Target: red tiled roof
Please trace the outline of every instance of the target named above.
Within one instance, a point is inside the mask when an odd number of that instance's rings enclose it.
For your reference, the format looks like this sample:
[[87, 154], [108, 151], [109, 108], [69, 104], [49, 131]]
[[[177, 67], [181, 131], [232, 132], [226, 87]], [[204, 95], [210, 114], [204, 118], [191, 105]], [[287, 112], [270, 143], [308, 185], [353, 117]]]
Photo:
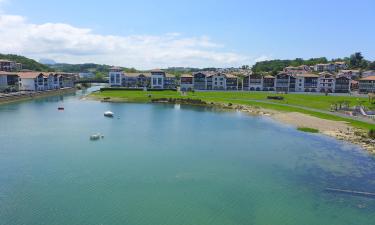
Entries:
[[44, 76], [45, 75], [41, 72], [22, 72], [18, 73], [18, 75], [20, 78], [29, 79], [35, 78], [41, 74]]
[[360, 80], [364, 80], [367, 81], [365, 80], [371, 81], [375, 81], [375, 76], [368, 76], [368, 77], [360, 79]]

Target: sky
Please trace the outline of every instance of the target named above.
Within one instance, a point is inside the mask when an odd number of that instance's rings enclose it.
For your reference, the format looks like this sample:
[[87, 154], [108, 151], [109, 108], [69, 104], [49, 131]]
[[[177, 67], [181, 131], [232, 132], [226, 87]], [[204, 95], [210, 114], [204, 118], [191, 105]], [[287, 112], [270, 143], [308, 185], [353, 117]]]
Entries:
[[88, 0], [0, 0], [0, 53], [20, 54], [35, 59], [52, 59], [57, 62], [74, 63], [97, 63], [145, 69], [173, 67], [237, 67], [243, 65], [251, 65], [258, 61], [276, 59], [308, 58], [325, 56], [329, 59], [348, 56], [360, 50], [367, 59], [375, 60], [375, 0], [316, 0], [312, 1], [290, 0], [177, 0], [141, 0], [133, 1], [108, 0], [104, 1]]

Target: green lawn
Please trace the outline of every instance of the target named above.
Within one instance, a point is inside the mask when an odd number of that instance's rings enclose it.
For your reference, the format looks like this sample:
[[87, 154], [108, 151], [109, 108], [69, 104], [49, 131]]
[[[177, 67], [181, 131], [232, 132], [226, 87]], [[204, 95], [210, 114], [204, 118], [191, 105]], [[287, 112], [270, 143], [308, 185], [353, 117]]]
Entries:
[[[352, 107], [360, 102], [367, 107], [374, 107], [374, 105], [369, 102], [367, 98], [361, 97], [363, 98], [348, 96], [329, 96], [319, 95], [297, 94], [283, 94], [284, 100], [267, 100], [267, 96], [276, 94], [274, 94], [263, 92], [199, 92], [189, 93], [185, 96], [182, 96], [179, 92], [173, 91], [136, 91], [114, 90], [93, 93], [92, 95], [100, 98], [109, 97], [131, 102], [148, 102], [153, 98], [189, 98], [200, 99], [207, 102], [231, 103], [254, 106], [281, 111], [292, 112], [298, 112], [325, 119], [349, 122], [352, 126], [365, 129], [375, 128], [375, 125], [351, 119], [329, 114], [328, 113], [333, 102], [348, 101]], [[271, 103], [286, 104], [288, 105], [276, 105]], [[321, 110], [326, 112], [317, 112], [313, 110]], [[298, 107], [306, 107], [306, 109], [300, 108]]]

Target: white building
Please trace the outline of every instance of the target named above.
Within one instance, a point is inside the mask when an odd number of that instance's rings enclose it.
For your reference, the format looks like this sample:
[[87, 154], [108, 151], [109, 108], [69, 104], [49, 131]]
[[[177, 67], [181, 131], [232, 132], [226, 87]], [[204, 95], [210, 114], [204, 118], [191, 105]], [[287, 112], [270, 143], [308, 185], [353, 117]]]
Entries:
[[222, 73], [215, 73], [212, 77], [212, 89], [215, 90], [226, 90], [226, 74]]
[[155, 70], [151, 71], [151, 88], [156, 89], [163, 89], [164, 87], [164, 80], [166, 76], [165, 72], [160, 70]]
[[245, 78], [245, 79], [249, 78], [249, 90], [252, 91], [259, 91], [263, 90], [263, 76], [259, 74], [252, 74]]
[[334, 63], [321, 64], [317, 64], [314, 66], [314, 70], [318, 72], [322, 72], [326, 71], [331, 72], [337, 72], [339, 70], [347, 69], [348, 67], [346, 63], [344, 62], [332, 62]]
[[296, 92], [317, 92], [318, 90], [318, 80], [319, 76], [315, 74], [307, 73], [303, 74], [299, 74], [295, 76], [296, 80], [295, 89]]
[[19, 74], [18, 72], [19, 80], [19, 90], [26, 91], [41, 91], [45, 90], [45, 81], [44, 76], [42, 72], [20, 72]]
[[124, 74], [122, 71], [122, 69], [118, 67], [113, 67], [110, 69], [109, 76], [109, 85], [112, 87], [118, 87], [122, 86], [122, 81], [125, 75]]
[[323, 72], [319, 74], [318, 84], [318, 88], [319, 92], [323, 92], [332, 93], [335, 91], [335, 80], [336, 76], [333, 74], [327, 72]]
[[360, 74], [360, 70], [340, 70], [338, 74], [338, 76], [343, 77], [347, 77], [345, 78], [352, 79], [359, 78]]

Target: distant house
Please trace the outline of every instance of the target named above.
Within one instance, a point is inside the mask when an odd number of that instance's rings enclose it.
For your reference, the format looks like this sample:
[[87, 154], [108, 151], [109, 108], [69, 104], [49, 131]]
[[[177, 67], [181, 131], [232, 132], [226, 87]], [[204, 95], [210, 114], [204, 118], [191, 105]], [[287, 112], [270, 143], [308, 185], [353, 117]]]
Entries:
[[289, 92], [290, 78], [291, 76], [289, 74], [285, 73], [280, 73], [276, 75], [275, 88], [276, 91], [279, 92]]
[[18, 84], [19, 77], [18, 77], [17, 73], [12, 72], [0, 71], [0, 91], [2, 91], [8, 89], [18, 90], [19, 87]]
[[22, 69], [22, 64], [18, 63], [17, 63], [13, 61], [8, 60], [0, 59], [0, 71], [4, 71], [9, 72], [20, 70]]
[[118, 87], [122, 86], [123, 76], [124, 78], [124, 73], [123, 73], [121, 68], [117, 67], [113, 67], [110, 69], [109, 76], [109, 85], [112, 87]]
[[194, 89], [193, 76], [194, 75], [188, 74], [182, 74], [181, 77], [180, 83], [180, 87], [181, 91], [190, 91]]
[[362, 78], [365, 78], [371, 76], [375, 76], [375, 70], [370, 70], [362, 72]]
[[41, 72], [20, 72], [19, 74], [18, 72], [19, 80], [19, 90], [26, 91], [41, 91], [46, 90], [45, 85], [45, 78], [43, 73]]
[[344, 62], [335, 62], [331, 63], [321, 64], [316, 64], [314, 67], [314, 71], [321, 72], [336, 72], [340, 70], [347, 69], [348, 67], [346, 63]]
[[164, 80], [164, 88], [167, 89], [176, 89], [177, 85], [177, 79], [175, 75], [166, 73]]
[[238, 90], [238, 77], [232, 74], [225, 74], [225, 90]]
[[369, 76], [364, 78], [363, 78], [359, 80], [359, 92], [362, 93], [375, 93], [375, 76]]
[[150, 87], [151, 83], [151, 74], [149, 73], [140, 73], [137, 78], [137, 86], [140, 87]]
[[156, 69], [151, 71], [151, 88], [156, 89], [164, 89], [164, 80], [166, 76], [166, 74], [165, 72], [161, 70]]
[[249, 89], [247, 90], [254, 91], [259, 91], [263, 90], [263, 79], [262, 75], [258, 74], [253, 74], [248, 77], [249, 79]]
[[198, 72], [193, 74], [193, 78], [194, 90], [205, 90], [207, 89], [207, 85], [206, 74], [202, 72]]
[[295, 91], [298, 92], [317, 92], [318, 90], [318, 80], [319, 76], [315, 74], [310, 73], [306, 73], [304, 74], [300, 74], [296, 75], [296, 82]]
[[360, 70], [340, 70], [338, 74], [338, 76], [343, 77], [347, 77], [349, 79], [356, 79], [360, 77]]
[[293, 75], [302, 73], [306, 73], [311, 71], [309, 66], [305, 65], [303, 65], [295, 67], [291, 66], [285, 67], [283, 71], [285, 73], [289, 73], [287, 74]]
[[327, 72], [323, 72], [319, 74], [318, 85], [318, 91], [320, 92], [329, 93], [333, 93], [335, 90], [335, 75]]
[[226, 79], [227, 75], [223, 73], [214, 73], [216, 74], [212, 75], [212, 90], [226, 90]]
[[350, 92], [351, 80], [351, 79], [345, 76], [336, 76], [335, 83], [335, 93], [348, 93]]
[[267, 75], [263, 77], [263, 86], [262, 90], [267, 91], [274, 91], [275, 89], [275, 77], [274, 77], [270, 75]]

